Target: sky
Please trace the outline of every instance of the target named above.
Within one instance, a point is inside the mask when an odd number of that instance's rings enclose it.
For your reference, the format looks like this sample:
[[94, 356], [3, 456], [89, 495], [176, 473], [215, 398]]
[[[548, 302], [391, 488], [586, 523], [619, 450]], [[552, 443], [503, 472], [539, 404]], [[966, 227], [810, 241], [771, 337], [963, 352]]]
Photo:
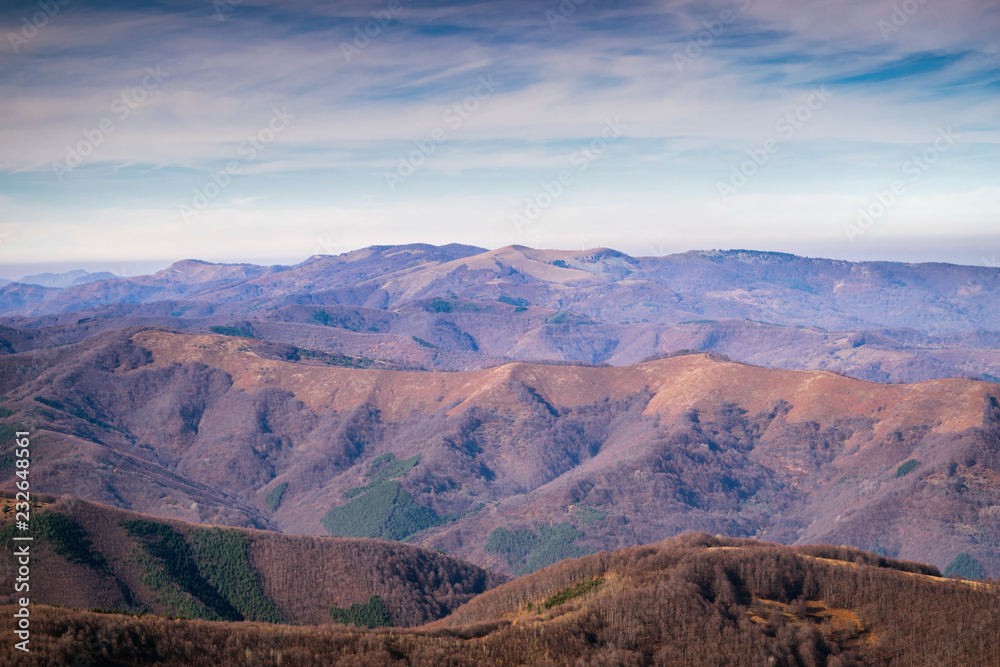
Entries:
[[999, 265], [1000, 232], [1000, 6], [993, 0], [818, 1], [764, 0], [609, 2], [574, 0], [527, 2], [228, 0], [95, 1], [81, 0], [5, 0], [0, 11], [0, 277], [15, 279], [30, 271], [81, 268], [133, 275], [183, 258], [286, 263], [371, 245], [417, 242], [574, 249], [607, 246], [641, 257], [712, 248], [748, 248], [856, 260], [881, 259]]

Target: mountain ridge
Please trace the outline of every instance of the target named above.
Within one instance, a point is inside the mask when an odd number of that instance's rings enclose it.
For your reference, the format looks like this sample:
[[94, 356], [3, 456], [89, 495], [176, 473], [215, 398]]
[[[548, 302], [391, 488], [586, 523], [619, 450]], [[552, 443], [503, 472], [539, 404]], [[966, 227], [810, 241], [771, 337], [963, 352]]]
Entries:
[[121, 276], [105, 271], [92, 273], [82, 269], [78, 269], [61, 273], [53, 273], [49, 272], [25, 276], [15, 281], [3, 281], [4, 285], [14, 283], [36, 285], [51, 288], [66, 288], [104, 280], [114, 280], [121, 279]]
[[[482, 370], [454, 372], [375, 369], [308, 363], [258, 354], [267, 343], [249, 338], [140, 328], [107, 332], [62, 348], [0, 356], [6, 418], [30, 424], [44, 459], [34, 467], [42, 488], [184, 520], [319, 534], [397, 535], [506, 572], [521, 571], [564, 555], [645, 543], [691, 529], [793, 542], [835, 541], [946, 566], [960, 551], [973, 556], [987, 573], [1000, 568], [1000, 514], [991, 500], [1000, 488], [1000, 384], [952, 379], [909, 385], [883, 385], [821, 372], [786, 371], [747, 366], [702, 353], [676, 356], [624, 367], [517, 363]], [[526, 552], [495, 550], [505, 530], [528, 546]], [[269, 508], [264, 499], [282, 486], [281, 507]], [[379, 461], [398, 471], [381, 477]], [[384, 532], [375, 515], [397, 527]]]
[[105, 329], [154, 324], [176, 329], [238, 328], [250, 335], [288, 345], [440, 369], [474, 369], [517, 360], [556, 360], [625, 365], [683, 348], [718, 352], [743, 361], [781, 368], [830, 370], [878, 381], [915, 381], [945, 377], [1000, 378], [1000, 317], [991, 305], [1000, 289], [1000, 272], [990, 268], [940, 264], [854, 263], [756, 251], [697, 251], [661, 257], [634, 258], [615, 250], [559, 251], [510, 246], [494, 250], [455, 245], [438, 247], [415, 243], [409, 246], [375, 246], [335, 256], [316, 256], [291, 267], [209, 263], [192, 260], [156, 274], [57, 290], [20, 285], [0, 286], [0, 324], [37, 334], [6, 345], [14, 350]]

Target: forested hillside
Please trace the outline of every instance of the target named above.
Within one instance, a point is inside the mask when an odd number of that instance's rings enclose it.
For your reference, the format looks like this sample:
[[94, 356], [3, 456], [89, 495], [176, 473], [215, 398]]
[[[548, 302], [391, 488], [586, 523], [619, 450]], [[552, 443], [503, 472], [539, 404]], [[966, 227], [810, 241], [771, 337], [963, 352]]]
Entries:
[[570, 560], [481, 594], [446, 619], [415, 629], [276, 628], [260, 624], [165, 620], [157, 617], [109, 615], [42, 607], [33, 610], [33, 651], [22, 664], [73, 664], [81, 660], [104, 664], [185, 665], [251, 664], [262, 665], [673, 665], [817, 665], [837, 667], [860, 665], [993, 665], [1000, 661], [996, 630], [1000, 622], [1000, 587], [939, 578], [935, 568], [891, 560], [852, 549], [816, 546], [792, 548], [751, 541], [716, 538], [703, 534], [682, 536], [657, 544]]
[[[500, 576], [439, 553], [391, 542], [287, 535], [266, 531], [204, 526], [159, 519], [66, 497], [37, 496], [30, 525], [33, 533], [31, 603], [221, 621], [248, 621], [317, 625], [363, 621], [357, 610], [376, 600], [380, 613], [372, 625], [412, 626], [442, 617], [467, 600], [504, 580]], [[15, 601], [12, 560], [14, 523], [7, 520], [0, 529], [5, 566], [0, 577], [1, 604]], [[0, 499], [6, 508], [13, 501]]]

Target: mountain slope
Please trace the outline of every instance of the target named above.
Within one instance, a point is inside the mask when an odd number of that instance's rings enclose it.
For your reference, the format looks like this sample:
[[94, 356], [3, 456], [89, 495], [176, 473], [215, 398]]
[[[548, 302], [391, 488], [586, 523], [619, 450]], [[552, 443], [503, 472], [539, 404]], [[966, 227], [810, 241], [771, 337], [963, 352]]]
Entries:
[[828, 547], [792, 548], [692, 534], [652, 545], [568, 561], [481, 594], [446, 619], [414, 630], [362, 630], [338, 628], [277, 628], [260, 625], [123, 617], [41, 607], [32, 609], [32, 651], [25, 664], [66, 664], [82, 660], [116, 664], [199, 665], [230, 664], [525, 665], [580, 664], [607, 665], [683, 664], [700, 665], [825, 665], [833, 667], [898, 664], [996, 664], [1000, 658], [994, 631], [1000, 621], [1000, 588], [939, 578], [934, 568], [884, 559], [850, 549]]
[[687, 530], [762, 537], [789, 543], [836, 541], [945, 567], [960, 553], [970, 554], [988, 574], [1000, 571], [1000, 518], [995, 501], [1000, 484], [1000, 392], [995, 384], [952, 379], [908, 385], [877, 385], [827, 373], [768, 370], [695, 353], [624, 367], [512, 364], [484, 370], [450, 373], [315, 365], [260, 356], [249, 339], [148, 330], [104, 333], [58, 350], [62, 356], [47, 361], [27, 353], [0, 358], [0, 368], [11, 368], [4, 409], [31, 426], [44, 459], [33, 465], [38, 488], [183, 520], [279, 529], [291, 532], [409, 539], [509, 573], [527, 572], [568, 556], [650, 542]]
[[[501, 577], [450, 557], [397, 543], [287, 535], [264, 531], [213, 528], [175, 521], [166, 521], [68, 497], [42, 497], [31, 518], [32, 545], [31, 600], [35, 603], [158, 613], [216, 620], [248, 620], [319, 625], [332, 623], [330, 609], [366, 604], [377, 595], [387, 612], [385, 622], [398, 626], [416, 625], [442, 617], [472, 596], [504, 581]], [[6, 559], [12, 559], [12, 499], [2, 499], [5, 524], [0, 533]], [[1, 603], [13, 603], [13, 567], [5, 567], [0, 581], [6, 594]]]

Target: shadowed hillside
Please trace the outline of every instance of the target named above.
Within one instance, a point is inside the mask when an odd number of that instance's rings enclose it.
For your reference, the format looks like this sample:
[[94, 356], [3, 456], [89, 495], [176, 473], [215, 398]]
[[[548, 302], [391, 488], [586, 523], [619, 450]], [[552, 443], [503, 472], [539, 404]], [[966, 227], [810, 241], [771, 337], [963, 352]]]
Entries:
[[1000, 590], [996, 586], [941, 579], [933, 567], [890, 560], [852, 549], [817, 546], [792, 549], [753, 541], [716, 538], [704, 534], [681, 536], [661, 543], [567, 561], [483, 593], [445, 619], [414, 630], [346, 630], [339, 628], [277, 628], [263, 624], [174, 621], [153, 617], [114, 616], [41, 607], [32, 610], [32, 652], [22, 664], [72, 664], [81, 660], [104, 664], [183, 665], [249, 664], [266, 665], [728, 665], [754, 667], [761, 665], [845, 667], [855, 665], [992, 665], [1000, 659], [994, 631], [1000, 622]]
[[[454, 373], [363, 368], [280, 359], [256, 352], [251, 338], [145, 330], [103, 332], [78, 344], [0, 357], [7, 378], [1, 423], [30, 425], [39, 459], [32, 465], [33, 487], [190, 522], [280, 529], [287, 532], [407, 540], [512, 574], [527, 573], [568, 557], [659, 540], [689, 529], [790, 543], [835, 542], [946, 567], [963, 553], [988, 577], [1000, 572], [1000, 514], [995, 503], [1000, 482], [1000, 410], [996, 384], [952, 379], [909, 385], [880, 385], [822, 372], [795, 372], [752, 367], [702, 353], [662, 358], [626, 367], [525, 364]], [[9, 464], [1, 470], [8, 488], [14, 476]], [[9, 443], [0, 454], [10, 460]]]
[[[284, 535], [266, 531], [211, 527], [159, 519], [75, 499], [38, 496], [30, 525], [35, 539], [32, 545], [31, 594], [32, 604], [49, 604], [216, 620], [323, 625], [338, 621], [361, 623], [365, 618], [358, 612], [377, 599], [381, 614], [371, 625], [413, 626], [442, 617], [474, 595], [503, 581], [502, 577], [447, 556], [392, 542]], [[12, 551], [14, 524], [8, 520], [0, 530], [6, 564], [0, 582], [4, 594], [0, 603], [14, 602]], [[7, 509], [11, 499], [0, 499]]]

